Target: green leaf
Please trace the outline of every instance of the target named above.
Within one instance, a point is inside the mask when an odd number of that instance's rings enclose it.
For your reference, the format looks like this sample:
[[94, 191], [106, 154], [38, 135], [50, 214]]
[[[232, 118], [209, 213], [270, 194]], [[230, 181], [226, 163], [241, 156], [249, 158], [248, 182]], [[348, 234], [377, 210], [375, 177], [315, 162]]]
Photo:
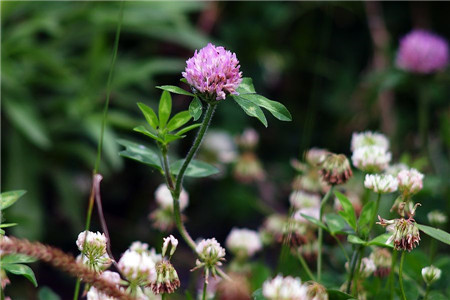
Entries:
[[357, 244], [366, 245], [367, 243], [358, 237], [354, 235], [349, 235], [347, 239], [349, 243]]
[[268, 99], [263, 96], [256, 94], [246, 94], [241, 96], [243, 98], [257, 105], [266, 109], [276, 118], [282, 121], [292, 121], [292, 117], [290, 113], [284, 105], [279, 102], [271, 100]]
[[374, 201], [369, 201], [369, 202], [365, 204], [361, 212], [358, 222], [358, 227], [361, 232], [367, 235], [369, 227], [368, 224], [369, 224], [376, 221], [372, 219], [374, 214], [375, 206], [376, 206]]
[[182, 78], [181, 77], [180, 82], [186, 83], [184, 84], [189, 84], [186, 78]]
[[255, 89], [254, 88], [252, 78], [247, 77], [243, 77], [241, 82], [239, 86], [236, 90], [240, 95], [256, 93]]
[[325, 224], [324, 224], [319, 220], [310, 216], [303, 214], [300, 215], [302, 216], [310, 222], [320, 227], [326, 231], [329, 232], [329, 230]]
[[171, 85], [165, 85], [161, 86], [156, 86], [156, 88], [162, 89], [162, 90], [170, 92], [177, 94], [192, 96], [196, 96], [195, 95], [179, 87]]
[[166, 91], [163, 91], [163, 92], [160, 99], [159, 106], [159, 125], [161, 129], [164, 129], [170, 116], [172, 107], [172, 101], [170, 93]]
[[342, 233], [344, 232], [342, 231], [347, 225], [347, 224], [344, 218], [337, 214], [332, 213], [325, 215], [325, 219], [331, 234]]
[[153, 110], [153, 109], [143, 103], [138, 103], [138, 105], [140, 109], [143, 113], [149, 125], [156, 130], [158, 127], [159, 123], [158, 118], [156, 114]]
[[330, 289], [327, 290], [328, 295], [328, 299], [331, 300], [341, 300], [354, 299], [354, 297], [350, 295], [345, 293], [338, 290]]
[[266, 128], [268, 125], [265, 115], [259, 106], [246, 99], [242, 97], [237, 95], [232, 96], [235, 101], [244, 111], [247, 115], [258, 118], [263, 124]]
[[387, 245], [387, 241], [392, 235], [392, 233], [385, 233], [383, 234], [382, 234], [369, 241], [367, 244], [370, 245], [393, 248], [393, 244], [392, 242], [388, 244]]
[[17, 225], [17, 223], [2, 223], [4, 224], [0, 224], [0, 228], [5, 228], [12, 227]]
[[16, 191], [12, 191], [1, 193], [0, 196], [0, 210], [6, 209], [7, 208], [14, 204], [19, 198], [23, 196], [26, 192], [25, 190], [14, 190]]
[[176, 135], [182, 135], [187, 132], [196, 128], [200, 127], [203, 124], [199, 123], [196, 123], [198, 124], [193, 124], [182, 129], [175, 134]]
[[5, 233], [6, 232], [2, 229], [0, 229], [0, 235], [4, 235]]
[[144, 126], [139, 126], [132, 129], [135, 131], [141, 133], [153, 139], [162, 143], [165, 142], [162, 139], [155, 134], [146, 129]]
[[164, 137], [164, 144], [167, 144], [173, 141], [183, 138], [185, 136], [179, 135], [166, 134]]
[[2, 266], [4, 270], [16, 275], [21, 275], [27, 278], [36, 288], [38, 285], [35, 276], [31, 268], [25, 265], [21, 264], [7, 264]]
[[418, 228], [426, 234], [433, 238], [438, 240], [449, 245], [450, 245], [450, 234], [440, 229], [435, 228], [428, 226], [420, 224], [417, 224]]
[[194, 121], [197, 121], [200, 117], [202, 114], [202, 109], [203, 109], [201, 101], [198, 97], [194, 97], [189, 106], [189, 111], [190, 115], [194, 118]]
[[[200, 161], [196, 160], [192, 160], [187, 169], [185, 173], [185, 176], [192, 177], [205, 177], [219, 173], [219, 170], [215, 167], [207, 163]], [[184, 161], [184, 159], [173, 162], [170, 167], [171, 171], [174, 175], [178, 175], [179, 172]]]
[[191, 118], [192, 117], [189, 111], [183, 111], [178, 113], [168, 122], [167, 129], [169, 132], [175, 130], [179, 128], [188, 122]]
[[339, 212], [339, 213], [356, 232], [356, 217], [355, 212], [353, 206], [346, 196], [342, 194], [337, 191], [334, 192], [336, 196], [340, 202], [343, 208], [343, 211]]
[[161, 161], [157, 152], [149, 147], [129, 141], [125, 140], [118, 140], [118, 143], [126, 147], [126, 150], [120, 152], [119, 154], [120, 156], [135, 160], [142, 163], [149, 165], [161, 171], [162, 171]]
[[263, 296], [262, 289], [263, 288], [260, 288], [258, 289], [252, 293], [252, 296], [253, 300], [268, 300]]
[[23, 254], [6, 254], [8, 255], [4, 255], [1, 260], [2, 265], [10, 264], [23, 263], [31, 263], [37, 261], [37, 259], [33, 257], [28, 256]]
[[49, 287], [45, 286], [41, 288], [40, 287], [38, 294], [38, 299], [41, 300], [60, 300], [61, 298], [52, 290]]

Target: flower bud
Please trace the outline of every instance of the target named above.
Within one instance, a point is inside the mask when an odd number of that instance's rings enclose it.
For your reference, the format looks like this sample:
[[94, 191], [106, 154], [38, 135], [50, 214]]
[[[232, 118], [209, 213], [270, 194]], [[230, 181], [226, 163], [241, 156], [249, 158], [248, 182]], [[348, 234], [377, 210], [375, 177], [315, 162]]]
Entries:
[[227, 238], [225, 243], [227, 248], [236, 255], [242, 257], [247, 258], [253, 256], [254, 254], [262, 249], [262, 243], [259, 234], [255, 231], [247, 229], [243, 229], [233, 228]]
[[409, 170], [404, 170], [400, 172], [397, 176], [398, 182], [398, 188], [400, 192], [402, 192], [403, 198], [407, 198], [419, 192], [423, 187], [423, 181], [424, 175], [415, 169], [411, 169]]
[[259, 141], [259, 135], [256, 130], [255, 130], [251, 128], [248, 128], [244, 130], [244, 131], [241, 136], [236, 137], [236, 143], [242, 148], [246, 150], [253, 150], [257, 145]]
[[447, 216], [440, 211], [439, 210], [436, 210], [429, 212], [427, 215], [428, 220], [432, 225], [436, 226], [443, 225], [447, 223]]
[[106, 242], [107, 244], [106, 236], [102, 233], [98, 232], [96, 233], [89, 231], [82, 231], [78, 236], [76, 243], [79, 249], [82, 253], [77, 257], [77, 261], [86, 265], [93, 270], [98, 271], [108, 268], [112, 262], [108, 255], [106, 251]]
[[383, 248], [376, 248], [370, 255], [370, 259], [373, 260], [374, 264], [375, 264], [376, 268], [374, 275], [378, 277], [384, 277], [388, 276], [391, 270], [392, 255], [391, 254], [387, 249]]
[[336, 185], [343, 184], [349, 180], [353, 176], [352, 171], [348, 160], [345, 155], [341, 154], [328, 154], [322, 164], [320, 173], [324, 181], [331, 185]]
[[172, 265], [168, 260], [163, 260], [156, 264], [156, 280], [151, 283], [151, 287], [154, 294], [169, 293], [173, 293], [180, 285], [179, 278], [176, 271]]
[[373, 192], [382, 194], [395, 192], [397, 190], [398, 186], [398, 180], [391, 175], [379, 174], [366, 174], [364, 182], [364, 186], [368, 189], [372, 190]]
[[135, 241], [129, 249], [124, 252], [118, 263], [118, 267], [122, 274], [131, 282], [135, 285], [148, 285], [156, 279], [156, 271], [155, 266], [161, 259], [161, 257], [155, 253], [154, 249], [148, 250], [148, 245], [144, 243], [136, 243]]
[[224, 260], [225, 254], [225, 249], [221, 247], [215, 238], [209, 239], [204, 239], [197, 245], [196, 250], [198, 255], [202, 262], [209, 266], [221, 265], [220, 260]]
[[[169, 209], [171, 212], [173, 209], [173, 199], [172, 195], [170, 191], [165, 184], [161, 184], [157, 189], [155, 192], [155, 197], [156, 201], [160, 207], [164, 209]], [[180, 211], [182, 211], [188, 206], [189, 200], [189, 196], [187, 192], [183, 189], [182, 189], [179, 197], [180, 207]]]
[[164, 241], [162, 249], [162, 256], [165, 256], [166, 252], [168, 248], [169, 244], [171, 244], [171, 248], [169, 256], [170, 257], [173, 255], [176, 249], [178, 244], [178, 240], [172, 235], [170, 235], [170, 236], [163, 239]]
[[441, 270], [432, 265], [431, 266], [423, 268], [421, 272], [424, 280], [427, 285], [430, 285], [436, 281], [440, 279], [441, 275]]
[[308, 285], [307, 296], [308, 294], [308, 300], [328, 300], [328, 296], [326, 288], [322, 285], [316, 282], [313, 282]]

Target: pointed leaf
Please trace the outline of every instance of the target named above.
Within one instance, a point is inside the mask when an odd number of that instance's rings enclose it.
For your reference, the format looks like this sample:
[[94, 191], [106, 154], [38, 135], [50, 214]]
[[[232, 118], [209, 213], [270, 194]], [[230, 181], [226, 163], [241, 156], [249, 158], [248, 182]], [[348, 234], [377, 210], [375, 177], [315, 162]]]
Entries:
[[135, 160], [142, 163], [149, 165], [161, 171], [162, 171], [161, 161], [159, 157], [158, 152], [149, 147], [140, 144], [125, 140], [118, 140], [118, 143], [126, 147], [126, 150], [120, 152], [119, 154], [120, 156]]
[[236, 90], [239, 94], [240, 95], [256, 93], [255, 88], [254, 89], [252, 78], [246, 77], [244, 77]]
[[164, 137], [164, 144], [167, 144], [171, 142], [185, 137], [186, 136], [178, 135], [166, 134]]
[[182, 129], [175, 134], [176, 135], [182, 135], [187, 132], [196, 128], [200, 127], [203, 124], [199, 123], [195, 123], [197, 124], [193, 124]]
[[338, 199], [343, 207], [343, 211], [339, 212], [339, 213], [348, 223], [352, 228], [352, 229], [356, 231], [356, 217], [355, 212], [353, 206], [346, 196], [336, 191], [335, 194]]
[[144, 126], [139, 126], [132, 129], [135, 131], [141, 133], [153, 139], [162, 143], [163, 143], [163, 140], [155, 134], [146, 129]]
[[354, 297], [341, 291], [332, 289], [328, 289], [327, 292], [329, 300], [342, 300], [355, 299]]
[[374, 214], [375, 206], [376, 206], [374, 201], [369, 201], [369, 202], [365, 204], [361, 212], [358, 222], [358, 227], [361, 232], [365, 234], [368, 233], [369, 224], [372, 222], [376, 222], [376, 221], [372, 219]]
[[268, 99], [263, 96], [256, 94], [245, 94], [241, 96], [241, 97], [257, 105], [266, 109], [276, 118], [282, 121], [292, 121], [292, 117], [290, 113], [284, 105], [279, 102], [271, 100]]
[[17, 225], [17, 223], [2, 223], [4, 224], [0, 224], [0, 228], [5, 228], [12, 227]]
[[163, 86], [156, 86], [156, 88], [162, 89], [162, 90], [170, 92], [177, 94], [192, 96], [194, 96], [195, 95], [179, 87], [171, 85], [165, 85]]
[[[219, 170], [215, 167], [207, 163], [200, 161], [196, 160], [192, 160], [187, 169], [185, 173], [185, 176], [192, 177], [205, 177], [219, 173]], [[174, 175], [178, 175], [184, 161], [184, 159], [173, 162], [171, 165], [171, 171]]]
[[153, 109], [143, 103], [138, 103], [138, 105], [140, 109], [143, 113], [148, 123], [152, 128], [156, 130], [158, 127], [159, 123], [158, 118], [156, 114], [153, 110]]
[[388, 244], [387, 241], [392, 235], [392, 233], [385, 233], [376, 237], [367, 243], [368, 245], [372, 245], [384, 247], [388, 247], [393, 248], [393, 244], [392, 242]]
[[368, 244], [365, 241], [354, 235], [349, 235], [347, 239], [348, 241], [349, 242], [355, 244], [359, 244], [364, 245]]
[[61, 298], [53, 291], [48, 287], [45, 286], [41, 288], [40, 289], [38, 293], [38, 299], [41, 300], [61, 300]]
[[260, 288], [258, 289], [252, 293], [252, 296], [253, 300], [268, 300], [263, 296], [262, 289], [263, 288]]
[[167, 126], [167, 130], [170, 132], [179, 128], [188, 122], [192, 117], [189, 111], [184, 111], [177, 113], [169, 122]]
[[6, 254], [8, 255], [4, 255], [1, 259], [1, 263], [4, 265], [6, 264], [23, 263], [31, 263], [37, 261], [37, 259], [33, 257], [28, 256], [23, 254]]
[[327, 224], [329, 229], [330, 229], [331, 234], [342, 233], [344, 232], [342, 231], [347, 225], [347, 224], [344, 218], [339, 215], [332, 213], [325, 215], [326, 224]]
[[202, 109], [203, 109], [201, 101], [198, 97], [194, 97], [189, 106], [189, 112], [194, 119], [194, 121], [197, 121], [199, 119], [202, 114]]
[[30, 281], [31, 281], [36, 288], [38, 285], [34, 274], [31, 268], [25, 265], [21, 264], [7, 264], [2, 266], [5, 270], [13, 274], [17, 275], [21, 275], [25, 277]]
[[247, 115], [258, 118], [263, 124], [266, 128], [268, 125], [265, 115], [259, 106], [246, 99], [242, 97], [237, 95], [232, 96], [236, 103], [244, 110]]
[[418, 228], [426, 234], [433, 238], [438, 240], [449, 245], [450, 245], [450, 234], [440, 229], [435, 228], [428, 226], [420, 224], [417, 224]]
[[320, 227], [326, 231], [329, 232], [329, 230], [326, 225], [319, 220], [313, 217], [303, 214], [300, 215], [302, 216], [310, 222], [314, 224], [319, 227]]
[[0, 210], [6, 209], [7, 208], [14, 204], [19, 198], [23, 196], [26, 192], [25, 190], [15, 190], [17, 191], [13, 191], [5, 192], [0, 194]]
[[163, 91], [163, 92], [160, 99], [159, 108], [159, 124], [160, 128], [164, 129], [169, 118], [171, 113], [172, 105], [172, 101], [170, 93], [166, 91]]

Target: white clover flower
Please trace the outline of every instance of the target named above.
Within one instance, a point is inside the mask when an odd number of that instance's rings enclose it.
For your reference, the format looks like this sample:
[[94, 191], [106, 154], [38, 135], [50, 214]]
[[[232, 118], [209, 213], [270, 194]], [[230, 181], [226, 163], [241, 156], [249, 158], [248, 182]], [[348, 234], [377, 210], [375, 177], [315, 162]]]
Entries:
[[319, 148], [312, 148], [308, 150], [305, 155], [305, 159], [307, 163], [313, 166], [317, 166], [321, 164], [325, 159], [328, 154], [330, 154], [330, 152], [328, 150]]
[[206, 135], [203, 142], [202, 147], [206, 152], [211, 153], [214, 157], [216, 159], [220, 162], [224, 163], [228, 163], [232, 162], [236, 159], [237, 155], [237, 148], [234, 141], [232, 136], [228, 133], [224, 131], [218, 131], [210, 130]]
[[254, 254], [262, 249], [262, 242], [258, 233], [258, 232], [251, 230], [247, 229], [243, 229], [233, 228], [227, 238], [225, 244], [227, 248], [237, 255], [243, 253], [246, 257], [250, 257], [254, 255]]
[[[86, 234], [86, 231], [82, 231], [78, 236], [76, 243], [80, 251], [83, 251], [84, 246], [86, 247], [85, 252], [89, 251], [89, 250], [93, 249], [97, 250], [103, 254], [106, 253], [106, 242], [107, 244], [106, 236], [102, 233], [98, 232], [96, 233], [89, 231]], [[85, 244], [85, 240], [86, 238], [86, 242]]]
[[[105, 294], [97, 290], [95, 287], [91, 286], [87, 294], [87, 300], [115, 300], [116, 298], [108, 296]], [[102, 278], [108, 281], [113, 284], [119, 286], [121, 278], [119, 274], [116, 272], [109, 271], [105, 271], [101, 274], [101, 278]]]
[[264, 297], [270, 300], [303, 300], [308, 299], [307, 293], [308, 289], [307, 286], [302, 284], [300, 278], [294, 278], [290, 276], [284, 277], [277, 275], [274, 279], [265, 281], [263, 285], [262, 292]]
[[394, 177], [392, 175], [378, 174], [366, 174], [364, 182], [364, 186], [368, 189], [372, 190], [376, 193], [391, 193], [396, 191], [398, 187], [398, 180]]
[[210, 238], [212, 239], [204, 239], [199, 243], [197, 244], [196, 251], [199, 256], [202, 260], [213, 262], [213, 264], [224, 258], [226, 253], [224, 248], [222, 248], [215, 238]]
[[134, 251], [140, 253], [145, 252], [143, 251], [148, 251], [149, 245], [147, 243], [143, 243], [139, 241], [134, 241], [129, 248], [129, 250]]
[[352, 155], [352, 162], [355, 167], [365, 172], [371, 173], [375, 173], [380, 172], [387, 168], [391, 159], [391, 153], [386, 150], [386, 149], [379, 146], [363, 146], [355, 150]]
[[[173, 199], [172, 195], [170, 191], [165, 184], [161, 184], [157, 189], [155, 193], [156, 202], [164, 209], [168, 209], [173, 210]], [[189, 201], [189, 197], [187, 192], [183, 189], [182, 190], [179, 197], [180, 206], [180, 210], [183, 211], [188, 205]]]
[[292, 206], [296, 209], [315, 207], [320, 206], [320, 203], [321, 199], [319, 195], [315, 194], [308, 193], [303, 191], [297, 190], [298, 191], [293, 191], [290, 195], [289, 199], [291, 206]]
[[320, 207], [308, 207], [310, 208], [305, 208], [297, 210], [294, 214], [293, 217], [293, 219], [299, 222], [304, 223], [309, 223], [309, 221], [302, 216], [302, 214], [305, 215], [318, 219], [320, 218]]
[[150, 252], [151, 251], [145, 251], [139, 252], [128, 249], [123, 254], [118, 263], [118, 267], [123, 275], [130, 281], [135, 283], [137, 285], [145, 285], [150, 283], [156, 279], [156, 271], [155, 266], [156, 262]]
[[442, 225], [446, 223], [448, 219], [447, 216], [440, 211], [439, 210], [435, 210], [430, 212], [427, 214], [428, 221], [432, 224], [438, 225]]
[[364, 277], [368, 277], [373, 273], [376, 271], [376, 266], [373, 260], [369, 258], [365, 257], [361, 259], [360, 274], [360, 275]]
[[106, 251], [106, 244], [107, 240], [104, 234], [99, 232], [96, 233], [88, 231], [82, 231], [78, 236], [76, 243], [79, 249], [82, 253], [77, 257], [77, 261], [86, 265], [90, 268], [94, 270], [99, 271], [108, 268], [112, 262], [108, 255]]
[[385, 173], [394, 176], [396, 178], [400, 171], [401, 171], [409, 169], [409, 167], [405, 164], [401, 163], [397, 163], [397, 164], [390, 165], [385, 171]]
[[440, 279], [442, 273], [440, 269], [432, 265], [431, 266], [423, 268], [421, 272], [424, 280], [427, 285], [430, 285], [436, 281]]
[[369, 131], [365, 131], [367, 132], [353, 133], [351, 141], [351, 150], [354, 151], [359, 148], [367, 146], [377, 146], [387, 150], [389, 149], [389, 141], [385, 135], [378, 133]]
[[412, 168], [413, 169], [405, 170], [401, 171], [397, 176], [398, 182], [399, 182], [398, 187], [401, 192], [405, 195], [412, 195], [418, 193], [423, 187], [423, 181], [424, 175], [417, 170]]
[[178, 244], [178, 240], [172, 235], [170, 235], [170, 236], [163, 239], [162, 256], [165, 256], [166, 251], [168, 250], [169, 244], [171, 244], [171, 250], [169, 256], [172, 256], [174, 253], [176, 249]]
[[258, 144], [259, 140], [259, 135], [256, 130], [255, 130], [251, 128], [246, 128], [242, 134], [236, 138], [237, 144], [244, 148], [251, 149], [253, 149]]

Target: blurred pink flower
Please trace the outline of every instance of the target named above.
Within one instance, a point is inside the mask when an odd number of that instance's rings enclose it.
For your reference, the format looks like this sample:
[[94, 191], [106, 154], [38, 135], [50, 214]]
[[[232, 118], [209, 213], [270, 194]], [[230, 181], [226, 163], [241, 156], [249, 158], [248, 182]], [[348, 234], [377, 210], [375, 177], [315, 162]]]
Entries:
[[449, 60], [448, 47], [447, 41], [443, 38], [431, 32], [423, 30], [413, 30], [401, 39], [396, 61], [396, 65], [401, 69], [415, 73], [427, 74], [444, 69], [448, 64]]
[[193, 88], [198, 92], [213, 97], [217, 100], [221, 100], [225, 99], [227, 94], [237, 94], [236, 90], [241, 82], [242, 74], [239, 70], [240, 66], [235, 53], [228, 51], [223, 47], [217, 47], [210, 43], [208, 45], [197, 52], [196, 49], [194, 56], [187, 60], [187, 65], [182, 75]]

